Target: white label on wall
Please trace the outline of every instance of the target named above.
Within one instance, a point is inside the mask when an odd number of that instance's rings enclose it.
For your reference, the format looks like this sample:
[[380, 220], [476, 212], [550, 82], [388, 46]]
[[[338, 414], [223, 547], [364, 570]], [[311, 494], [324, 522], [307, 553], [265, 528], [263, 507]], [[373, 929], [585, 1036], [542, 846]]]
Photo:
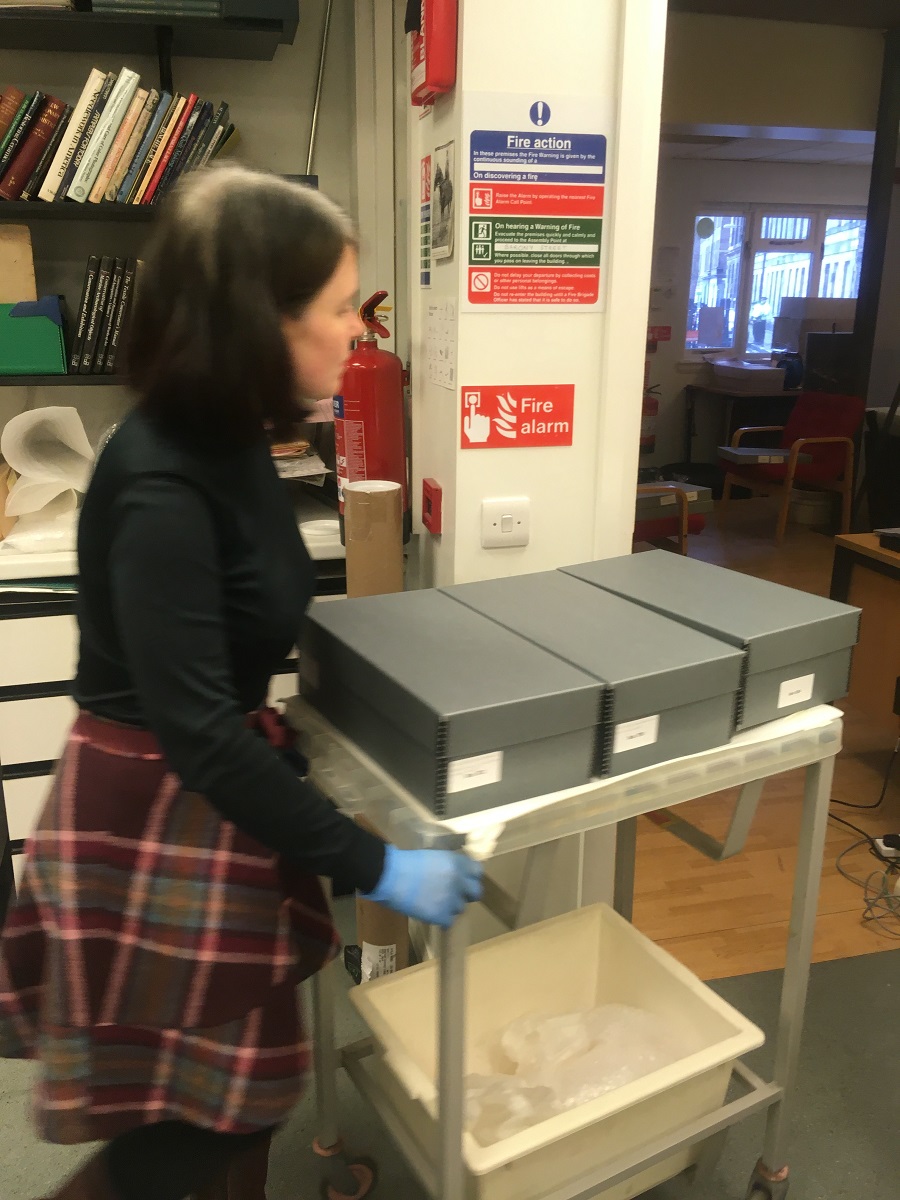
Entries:
[[363, 982], [396, 973], [397, 951], [396, 945], [381, 946], [363, 942], [361, 950], [361, 977]]
[[503, 768], [503, 751], [499, 751], [453, 761], [449, 765], [447, 792], [452, 794], [497, 783], [502, 780]]
[[612, 753], [616, 754], [654, 744], [658, 739], [660, 718], [658, 714], [619, 724], [615, 727]]
[[815, 674], [811, 674], [784, 681], [780, 686], [777, 706], [779, 709], [808, 701], [812, 698], [815, 678]]

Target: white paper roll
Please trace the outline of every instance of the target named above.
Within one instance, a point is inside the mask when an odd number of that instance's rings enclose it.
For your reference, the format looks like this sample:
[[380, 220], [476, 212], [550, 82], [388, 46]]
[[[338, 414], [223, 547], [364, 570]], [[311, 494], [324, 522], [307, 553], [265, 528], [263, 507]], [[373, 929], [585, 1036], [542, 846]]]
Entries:
[[0, 438], [0, 454], [19, 477], [9, 494], [6, 507], [7, 514], [20, 516], [38, 512], [67, 492], [84, 492], [88, 485], [95, 457], [77, 410], [70, 407], [47, 407], [20, 414], [7, 423]]

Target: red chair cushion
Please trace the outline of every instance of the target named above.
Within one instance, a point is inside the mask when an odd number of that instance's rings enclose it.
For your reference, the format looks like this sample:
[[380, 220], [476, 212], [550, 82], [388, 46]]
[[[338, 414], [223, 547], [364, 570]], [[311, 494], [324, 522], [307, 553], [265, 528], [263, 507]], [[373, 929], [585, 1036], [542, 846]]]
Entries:
[[[633, 536], [635, 541], [650, 541], [659, 540], [666, 537], [677, 537], [679, 532], [679, 523], [677, 518], [661, 518], [649, 519], [636, 522]], [[701, 533], [705, 528], [705, 518], [703, 514], [688, 514], [688, 533], [693, 535]]]

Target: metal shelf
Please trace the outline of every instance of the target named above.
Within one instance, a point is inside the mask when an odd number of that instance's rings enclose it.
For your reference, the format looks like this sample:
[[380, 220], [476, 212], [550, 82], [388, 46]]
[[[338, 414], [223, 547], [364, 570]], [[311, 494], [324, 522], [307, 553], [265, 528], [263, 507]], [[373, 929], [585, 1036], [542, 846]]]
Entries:
[[0, 201], [0, 222], [13, 222], [20, 223], [35, 220], [80, 221], [124, 221], [136, 223], [146, 223], [152, 220], [157, 210], [156, 206], [112, 203], [82, 204], [65, 201], [59, 203], [36, 200], [32, 201]]
[[124, 55], [157, 55], [160, 30], [171, 31], [171, 54], [179, 56], [271, 61], [279, 44], [293, 41], [296, 31], [296, 7], [284, 6], [284, 19], [235, 17], [207, 19], [166, 15], [157, 18], [139, 13], [47, 12], [23, 16], [20, 11], [0, 12], [0, 45], [8, 51], [64, 51]]
[[0, 376], [0, 387], [38, 386], [45, 387], [53, 387], [72, 386], [76, 387], [111, 386], [125, 386], [127, 382], [127, 377], [123, 375], [111, 374], [100, 374], [78, 375], [40, 375]]

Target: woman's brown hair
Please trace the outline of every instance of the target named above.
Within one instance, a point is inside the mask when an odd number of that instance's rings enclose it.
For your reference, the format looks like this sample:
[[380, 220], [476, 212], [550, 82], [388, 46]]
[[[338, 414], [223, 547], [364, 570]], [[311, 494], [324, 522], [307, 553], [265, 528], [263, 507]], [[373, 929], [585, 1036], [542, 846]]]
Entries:
[[229, 165], [191, 174], [166, 201], [145, 255], [129, 323], [126, 364], [141, 407], [173, 436], [202, 444], [242, 445], [257, 439], [267, 427], [277, 437], [288, 436], [305, 414], [280, 322], [284, 316], [298, 316], [331, 277], [346, 247], [357, 245], [351, 222], [335, 204], [312, 189], [257, 171]]

